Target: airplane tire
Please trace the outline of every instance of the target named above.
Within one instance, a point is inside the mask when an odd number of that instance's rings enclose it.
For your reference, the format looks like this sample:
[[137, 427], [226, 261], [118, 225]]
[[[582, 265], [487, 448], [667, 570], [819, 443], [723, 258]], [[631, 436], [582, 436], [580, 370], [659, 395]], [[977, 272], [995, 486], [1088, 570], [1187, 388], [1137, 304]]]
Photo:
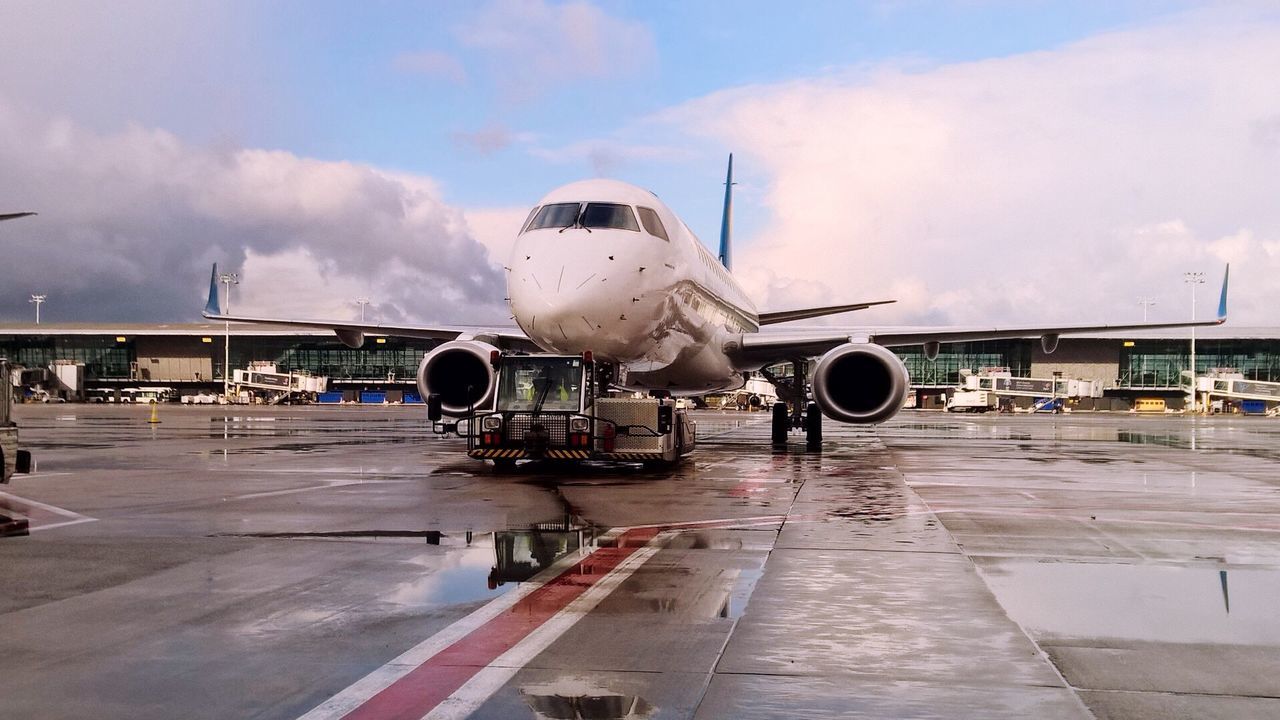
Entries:
[[806, 444], [809, 449], [817, 449], [821, 447], [822, 443], [822, 414], [816, 403], [808, 403], [806, 410], [805, 420], [806, 438]]
[[789, 413], [786, 405], [783, 401], [773, 404], [772, 413], [772, 442], [776, 445], [786, 445], [790, 423]]

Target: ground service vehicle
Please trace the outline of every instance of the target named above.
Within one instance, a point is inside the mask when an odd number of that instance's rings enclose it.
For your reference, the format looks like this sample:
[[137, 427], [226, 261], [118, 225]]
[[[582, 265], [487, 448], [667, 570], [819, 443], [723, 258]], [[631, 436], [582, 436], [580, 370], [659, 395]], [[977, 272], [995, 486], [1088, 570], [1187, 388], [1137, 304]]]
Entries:
[[947, 400], [945, 408], [948, 412], [986, 412], [995, 408], [997, 404], [997, 399], [994, 393], [983, 390], [956, 390]]
[[0, 483], [8, 483], [13, 473], [30, 473], [32, 464], [30, 452], [18, 449], [18, 429], [11, 419], [11, 409], [13, 398], [10, 369], [7, 360], [0, 358]]
[[469, 457], [493, 460], [498, 467], [512, 467], [520, 458], [568, 461], [599, 460], [627, 462], [674, 463], [696, 446], [696, 427], [686, 411], [669, 398], [622, 396], [608, 397], [615, 374], [612, 365], [594, 362], [590, 351], [580, 355], [510, 354], [494, 351], [489, 360], [495, 374], [491, 395], [482, 399], [473, 410], [444, 424], [441, 398], [434, 394], [427, 397], [428, 413], [437, 433], [455, 433], [467, 439]]

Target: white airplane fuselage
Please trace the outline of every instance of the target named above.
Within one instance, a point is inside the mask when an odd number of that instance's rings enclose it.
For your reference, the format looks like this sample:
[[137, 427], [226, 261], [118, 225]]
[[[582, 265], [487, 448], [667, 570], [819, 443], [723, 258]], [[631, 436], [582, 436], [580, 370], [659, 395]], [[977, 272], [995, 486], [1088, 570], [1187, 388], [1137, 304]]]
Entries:
[[[625, 372], [624, 383], [630, 387], [670, 391], [673, 395], [698, 394], [742, 387], [745, 374], [722, 349], [731, 336], [759, 330], [758, 310], [730, 274], [675, 214], [651, 192], [614, 180], [587, 180], [554, 189], [538, 203], [516, 239], [507, 269], [508, 300], [515, 320], [532, 341], [546, 351], [569, 354], [590, 350], [598, 357], [616, 362]], [[553, 205], [557, 211], [578, 203], [583, 211], [578, 222], [535, 228], [540, 211]], [[592, 213], [602, 208], [620, 213], [617, 206], [625, 206], [637, 220], [624, 224], [626, 213], [615, 214], [614, 225], [631, 224], [637, 229], [591, 226]], [[658, 230], [647, 210], [654, 212], [662, 225]]]

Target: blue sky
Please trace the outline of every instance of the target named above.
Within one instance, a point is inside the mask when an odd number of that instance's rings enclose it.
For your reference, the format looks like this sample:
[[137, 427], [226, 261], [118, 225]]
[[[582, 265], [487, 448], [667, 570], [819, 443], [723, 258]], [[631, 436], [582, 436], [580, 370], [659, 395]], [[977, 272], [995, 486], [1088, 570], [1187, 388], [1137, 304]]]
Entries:
[[[501, 81], [507, 69], [459, 37], [480, 13], [476, 3], [375, 2], [356, 9], [344, 2], [296, 2], [273, 5], [261, 22], [261, 34], [283, 40], [259, 61], [279, 64], [269, 72], [276, 103], [289, 110], [249, 125], [243, 140], [249, 145], [285, 148], [304, 155], [362, 162], [431, 175], [443, 182], [446, 199], [466, 205], [520, 205], [563, 182], [596, 173], [587, 160], [551, 161], [528, 153], [531, 146], [555, 150], [586, 139], [609, 139], [640, 118], [720, 89], [823, 74], [856, 65], [894, 59], [930, 64], [982, 59], [1054, 47], [1100, 31], [1140, 24], [1182, 10], [1187, 3], [973, 2], [776, 3], [758, 2], [605, 2], [600, 9], [650, 33], [655, 54], [615, 77], [547, 79], [546, 87], [526, 97], [512, 100]], [[724, 153], [733, 147], [706, 147], [673, 172], [668, 162], [630, 162], [610, 169], [623, 177], [688, 199], [698, 215], [686, 218], [705, 235], [712, 234]], [[395, 57], [428, 50], [454, 56], [467, 74], [465, 83], [396, 70]], [[460, 145], [458, 135], [498, 127], [530, 138], [488, 153]], [[199, 134], [217, 133], [218, 127], [193, 128]]]
[[[266, 312], [292, 303], [308, 315], [355, 312], [347, 296], [370, 295], [385, 318], [443, 320], [504, 314], [500, 268], [512, 228], [540, 195], [565, 182], [604, 174], [654, 189], [710, 244], [718, 233], [725, 155], [737, 154], [736, 273], [763, 307], [898, 297], [867, 322], [973, 322], [1056, 319], [1131, 317], [1136, 296], [1166, 297], [1152, 314], [1181, 312], [1180, 272], [1237, 262], [1242, 317], [1270, 323], [1280, 292], [1250, 294], [1250, 274], [1280, 270], [1280, 215], [1265, 188], [1280, 186], [1280, 10], [1264, 3], [1118, 2], [661, 2], [486, 0], [481, 2], [188, 0], [20, 1], [0, 4], [0, 164], [0, 199], [41, 217], [0, 227], [0, 237], [28, 237], [33, 259], [49, 267], [36, 289], [20, 270], [0, 268], [0, 317], [26, 317], [28, 292], [49, 292], [49, 318], [189, 319], [210, 261], [274, 280], [242, 287], [246, 303]], [[1060, 263], [1063, 248], [1120, 257], [1079, 276], [1071, 297], [1021, 278], [1017, 267]], [[991, 263], [993, 257], [1009, 267], [981, 287], [961, 282]]]

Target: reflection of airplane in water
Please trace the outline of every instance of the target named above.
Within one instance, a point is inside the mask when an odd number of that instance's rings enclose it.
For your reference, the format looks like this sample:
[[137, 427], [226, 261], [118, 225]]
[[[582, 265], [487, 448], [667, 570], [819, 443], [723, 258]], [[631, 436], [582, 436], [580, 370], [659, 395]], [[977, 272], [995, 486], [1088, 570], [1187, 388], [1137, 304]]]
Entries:
[[[1053, 352], [1061, 334], [1220, 324], [1226, 317], [1226, 279], [1225, 275], [1216, 319], [1204, 322], [1068, 325], [1038, 324], [1010, 327], [876, 328], [867, 326], [761, 331], [766, 326], [860, 310], [891, 301], [869, 301], [851, 304], [760, 312], [732, 274], [730, 233], [732, 162], [730, 158], [718, 257], [710, 252], [668, 205], [651, 192], [623, 182], [599, 179], [575, 182], [552, 191], [536, 203], [517, 234], [507, 266], [507, 296], [516, 327], [419, 326], [225, 315], [219, 310], [216, 265], [204, 314], [209, 319], [328, 328], [350, 347], [362, 347], [367, 335], [429, 338], [447, 341], [424, 356], [416, 376], [423, 398], [438, 397], [445, 415], [467, 417], [493, 399], [502, 353], [539, 350], [564, 355], [592, 353], [594, 359], [612, 364], [614, 385], [666, 395], [698, 395], [741, 387], [748, 373], [781, 362], [792, 362], [797, 372], [790, 395], [800, 407], [808, 387], [818, 408], [829, 418], [848, 423], [878, 423], [900, 411], [909, 388], [907, 370], [891, 347], [922, 346], [928, 359], [937, 358], [941, 343], [1012, 338], [1040, 338], [1044, 352]], [[820, 357], [810, 378], [802, 377], [812, 357]]]

